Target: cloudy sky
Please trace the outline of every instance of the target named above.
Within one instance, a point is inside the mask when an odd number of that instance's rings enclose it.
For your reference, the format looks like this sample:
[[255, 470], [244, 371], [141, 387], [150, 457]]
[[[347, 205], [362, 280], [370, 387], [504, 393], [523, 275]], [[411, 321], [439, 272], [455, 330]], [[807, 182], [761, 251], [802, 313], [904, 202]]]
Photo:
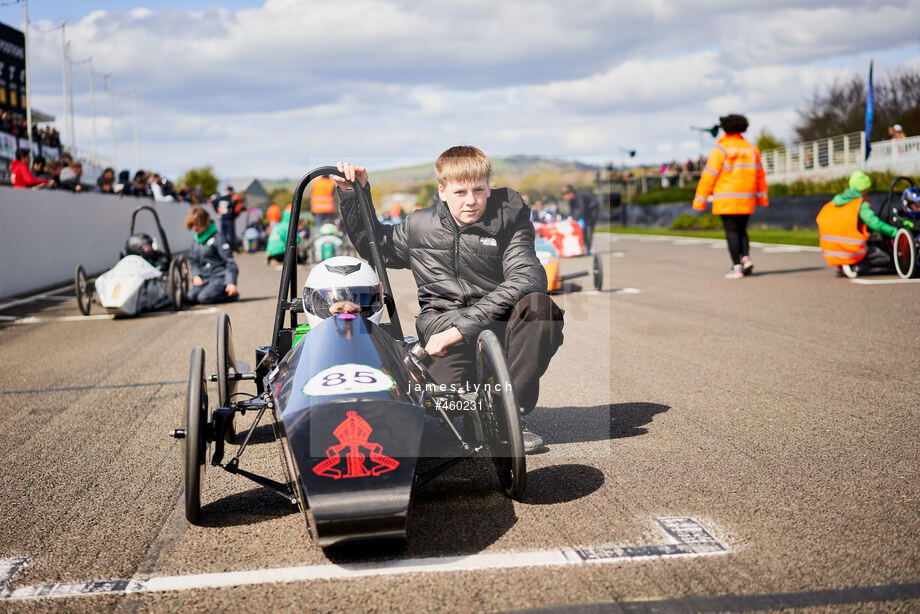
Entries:
[[[720, 114], [737, 111], [750, 117], [754, 136], [763, 128], [790, 140], [797, 108], [817, 88], [837, 78], [866, 73], [870, 58], [876, 60], [876, 74], [920, 63], [920, 0], [757, 1], [683, 0], [554, 1], [530, 0], [425, 2], [420, 0], [185, 0], [180, 2], [127, 0], [30, 0], [33, 106], [61, 117], [61, 20], [76, 61], [93, 56], [98, 154], [112, 157], [109, 104], [102, 73], [112, 73], [117, 166], [135, 168], [130, 89], [136, 89], [141, 165], [173, 177], [193, 167], [211, 163], [219, 176], [297, 177], [311, 167], [346, 158], [379, 169], [432, 160], [446, 147], [460, 143], [476, 144], [493, 156], [525, 154], [621, 163], [624, 149], [636, 149], [638, 161], [657, 162], [697, 155], [700, 139], [690, 126], [711, 126]], [[76, 146], [92, 150], [89, 70], [84, 62], [73, 66]], [[0, 22], [22, 29], [22, 3], [0, 5]]]

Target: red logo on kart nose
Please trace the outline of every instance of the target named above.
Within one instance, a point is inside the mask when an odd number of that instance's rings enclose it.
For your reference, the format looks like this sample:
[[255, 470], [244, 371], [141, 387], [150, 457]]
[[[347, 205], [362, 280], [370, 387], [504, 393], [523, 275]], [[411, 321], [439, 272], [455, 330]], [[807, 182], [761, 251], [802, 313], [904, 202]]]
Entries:
[[[336, 479], [375, 476], [393, 470], [399, 466], [399, 461], [382, 454], [382, 446], [378, 443], [369, 442], [368, 439], [373, 429], [368, 422], [358, 415], [356, 411], [348, 411], [345, 419], [334, 429], [333, 433], [340, 443], [326, 449], [326, 458], [312, 469], [315, 474]], [[342, 462], [343, 450], [346, 464], [344, 474], [339, 466]], [[372, 464], [369, 470], [365, 463], [368, 459]], [[361, 452], [362, 449], [367, 451], [367, 455]]]

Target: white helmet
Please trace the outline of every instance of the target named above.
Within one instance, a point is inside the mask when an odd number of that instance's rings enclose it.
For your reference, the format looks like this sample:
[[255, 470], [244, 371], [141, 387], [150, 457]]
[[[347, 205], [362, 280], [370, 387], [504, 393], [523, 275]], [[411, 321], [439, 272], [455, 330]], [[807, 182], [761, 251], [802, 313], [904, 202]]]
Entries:
[[313, 267], [306, 280], [302, 294], [305, 313], [311, 327], [316, 325], [331, 315], [330, 308], [335, 302], [346, 301], [354, 303], [361, 307], [361, 315], [378, 324], [383, 314], [384, 301], [382, 284], [371, 266], [362, 260], [348, 256], [337, 256], [326, 260]]

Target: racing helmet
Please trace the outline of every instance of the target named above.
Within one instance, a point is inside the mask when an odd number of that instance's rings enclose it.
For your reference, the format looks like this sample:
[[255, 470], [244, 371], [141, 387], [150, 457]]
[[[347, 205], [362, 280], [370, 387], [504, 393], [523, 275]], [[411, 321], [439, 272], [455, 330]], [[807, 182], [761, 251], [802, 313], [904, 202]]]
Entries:
[[375, 323], [379, 323], [382, 316], [384, 304], [383, 286], [373, 269], [368, 263], [350, 256], [337, 256], [326, 260], [314, 266], [307, 278], [303, 290], [302, 297], [305, 313], [311, 328], [332, 315], [330, 309], [336, 302], [347, 301], [357, 304], [361, 309], [361, 315]]
[[920, 188], [914, 187], [909, 187], [903, 191], [901, 202], [901, 212], [914, 220], [920, 220]]
[[338, 227], [334, 223], [326, 222], [320, 226], [319, 230], [319, 234], [324, 235], [338, 235], [339, 233]]
[[125, 245], [125, 255], [135, 255], [145, 257], [149, 257], [156, 251], [156, 247], [154, 241], [151, 236], [145, 233], [137, 233], [128, 238]]

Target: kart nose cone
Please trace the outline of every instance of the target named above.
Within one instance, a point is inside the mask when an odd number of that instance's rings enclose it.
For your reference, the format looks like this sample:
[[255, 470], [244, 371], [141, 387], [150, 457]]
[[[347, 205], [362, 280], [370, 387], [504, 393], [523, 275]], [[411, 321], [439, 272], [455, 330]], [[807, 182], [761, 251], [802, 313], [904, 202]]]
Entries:
[[298, 483], [306, 503], [305, 513], [310, 513], [315, 524], [319, 546], [325, 547], [356, 541], [385, 538], [405, 539], [409, 508], [424, 420], [424, 409], [408, 403], [378, 399], [341, 399], [312, 407], [299, 417], [289, 413], [282, 416], [288, 448], [296, 469]]

